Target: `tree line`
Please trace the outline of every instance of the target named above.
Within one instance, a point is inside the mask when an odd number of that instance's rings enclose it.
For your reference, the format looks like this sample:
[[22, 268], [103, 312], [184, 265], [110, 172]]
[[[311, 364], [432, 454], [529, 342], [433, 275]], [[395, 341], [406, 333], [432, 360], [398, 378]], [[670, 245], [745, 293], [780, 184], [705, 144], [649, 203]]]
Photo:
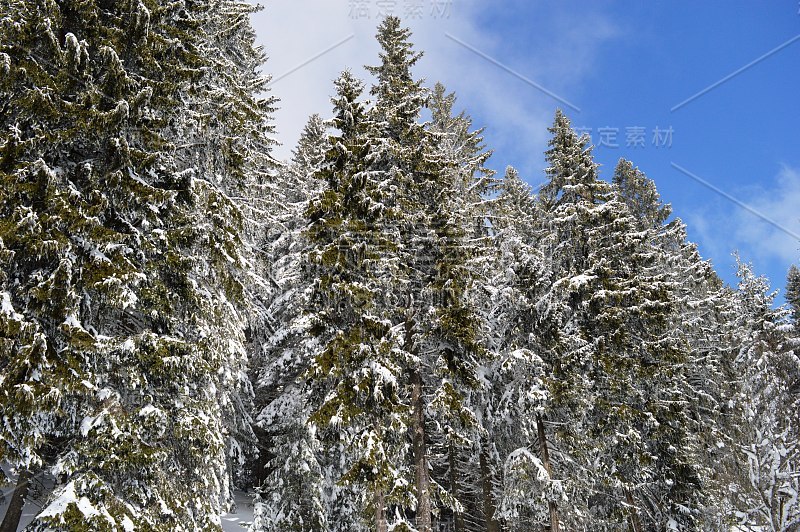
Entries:
[[346, 70], [334, 81], [330, 118], [311, 116], [289, 162], [276, 161], [269, 78], [260, 73], [265, 58], [249, 22], [253, 6], [238, 0], [204, 2], [19, 0], [0, 6], [0, 458], [9, 492], [2, 532], [16, 530], [33, 476], [49, 474], [56, 484], [30, 530], [220, 530], [220, 515], [234, 507], [234, 490], [255, 492], [253, 531], [343, 531], [728, 530], [796, 530], [800, 525], [798, 442], [800, 269], [789, 270], [786, 306], [777, 306], [768, 282], [739, 260], [739, 286], [725, 286], [647, 176], [630, 161], [620, 160], [611, 181], [602, 180], [587, 137], [577, 134], [562, 111], [556, 111], [547, 152], [546, 184], [534, 191], [511, 166], [500, 179], [491, 168], [481, 131], [441, 83], [429, 89], [412, 72], [420, 58], [399, 18], [387, 17], [376, 32], [381, 49], [368, 85]]

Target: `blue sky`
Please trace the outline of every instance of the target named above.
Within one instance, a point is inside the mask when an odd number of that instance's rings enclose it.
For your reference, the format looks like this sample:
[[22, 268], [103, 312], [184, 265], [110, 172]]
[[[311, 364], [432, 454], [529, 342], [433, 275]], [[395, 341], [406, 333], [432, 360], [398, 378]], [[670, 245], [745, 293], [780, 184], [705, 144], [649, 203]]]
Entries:
[[[736, 250], [781, 289], [788, 266], [800, 258], [800, 242], [792, 235], [800, 235], [800, 91], [800, 3], [796, 0], [764, 2], [742, 1], [603, 2], [516, 0], [489, 3], [476, 0], [272, 0], [253, 18], [259, 38], [270, 58], [264, 70], [278, 78], [271, 89], [283, 102], [275, 118], [282, 146], [276, 155], [286, 158], [309, 113], [330, 114], [331, 81], [346, 67], [368, 80], [360, 65], [376, 63], [377, 48], [373, 36], [383, 11], [401, 15], [414, 32], [414, 42], [426, 53], [416, 72], [432, 86], [439, 79], [459, 95], [458, 105], [472, 116], [476, 125], [486, 127], [486, 141], [496, 151], [490, 164], [500, 172], [509, 164], [515, 166], [533, 186], [542, 182], [548, 126], [557, 107], [564, 109], [576, 127], [590, 130], [603, 177], [609, 179], [619, 157], [629, 158], [656, 182], [662, 196], [688, 226], [689, 234], [727, 282], [735, 282], [732, 252]], [[779, 229], [677, 169], [677, 165], [778, 224]], [[737, 71], [737, 75], [676, 109], [679, 104]]]

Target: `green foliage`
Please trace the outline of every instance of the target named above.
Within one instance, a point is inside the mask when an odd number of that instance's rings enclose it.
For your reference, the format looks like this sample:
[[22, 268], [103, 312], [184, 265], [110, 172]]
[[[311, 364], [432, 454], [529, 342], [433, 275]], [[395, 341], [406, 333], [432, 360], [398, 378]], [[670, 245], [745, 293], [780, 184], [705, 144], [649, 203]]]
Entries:
[[[3, 61], [0, 155], [0, 237], [4, 275], [0, 279], [3, 377], [0, 381], [4, 424], [0, 431], [0, 458], [20, 468], [55, 467], [62, 481], [35, 527], [74, 529], [118, 529], [126, 518], [144, 529], [217, 529], [220, 501], [228, 490], [225, 435], [247, 390], [238, 376], [244, 363], [243, 322], [237, 306], [244, 302], [243, 214], [215, 181], [219, 175], [241, 184], [250, 163], [246, 146], [230, 144], [216, 164], [188, 158], [177, 144], [195, 135], [211, 137], [209, 123], [191, 121], [199, 114], [187, 112], [186, 101], [207, 105], [212, 99], [203, 77], [227, 56], [209, 54], [202, 28], [234, 13], [219, 1], [210, 10], [189, 4], [138, 0], [118, 3], [27, 1], [5, 5], [0, 12], [0, 51]], [[269, 103], [258, 104], [242, 115], [252, 93], [243, 92], [219, 127], [232, 136], [265, 119]], [[87, 504], [59, 504], [70, 493]]]
[[31, 530], [220, 530], [219, 514], [232, 506], [234, 487], [257, 487], [255, 530], [361, 532], [385, 518], [393, 530], [430, 530], [432, 518], [461, 529], [524, 530], [561, 524], [562, 529], [721, 529], [735, 523], [788, 531], [797, 528], [797, 316], [800, 311], [800, 270], [791, 266], [785, 291], [790, 310], [775, 308], [766, 283], [741, 264], [739, 291], [725, 287], [658, 194], [655, 183], [629, 161], [620, 160], [611, 183], [601, 180], [587, 137], [578, 137], [564, 113], [557, 110], [546, 155], [548, 179], [537, 196], [511, 167], [502, 182], [495, 181], [481, 132], [441, 83], [429, 91], [411, 72], [420, 59], [398, 17], [388, 17], [378, 26], [379, 64], [366, 68], [375, 78], [372, 104], [363, 100], [364, 84], [347, 70], [336, 80], [331, 121], [312, 115], [289, 164], [271, 159], [273, 97], [267, 96], [270, 79], [257, 73], [264, 59], [248, 21], [254, 7], [238, 0], [176, 1], [21, 0], [0, 6], [0, 461], [17, 471], [50, 471], [57, 484]]
[[796, 323], [800, 317], [800, 270], [794, 265], [792, 264], [787, 275], [786, 286], [786, 291], [785, 298], [791, 307], [795, 321]]

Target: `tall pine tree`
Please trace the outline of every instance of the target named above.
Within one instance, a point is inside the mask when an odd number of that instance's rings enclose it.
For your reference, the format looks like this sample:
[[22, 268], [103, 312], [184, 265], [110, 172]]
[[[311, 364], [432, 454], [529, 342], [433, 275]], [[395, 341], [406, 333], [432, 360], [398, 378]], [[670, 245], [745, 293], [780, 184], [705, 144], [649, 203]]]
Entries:
[[56, 473], [59, 481], [48, 505], [31, 525], [36, 529], [154, 529], [187, 530], [219, 528], [221, 507], [228, 498], [233, 427], [228, 420], [246, 412], [236, 404], [248, 395], [241, 371], [244, 366], [243, 323], [237, 307], [244, 303], [242, 213], [213, 175], [225, 182], [243, 171], [243, 159], [228, 156], [215, 168], [189, 157], [177, 141], [189, 130], [187, 101], [211, 102], [202, 74], [213, 68], [203, 33], [219, 11], [181, 2], [166, 5], [144, 0], [111, 4], [91, 2], [20, 2], [3, 6], [0, 22], [4, 74], [0, 83], [3, 137], [0, 143], [2, 292], [3, 375], [0, 379], [4, 425], [0, 431], [0, 457], [20, 470], [20, 480], [44, 468]]
[[775, 294], [770, 292], [766, 279], [754, 275], [750, 266], [739, 261], [738, 275], [740, 280], [737, 302], [740, 310], [738, 325], [740, 349], [737, 363], [742, 383], [740, 399], [744, 407], [744, 424], [738, 450], [746, 456], [747, 465], [746, 478], [737, 520], [744, 526], [774, 531], [788, 531], [800, 528], [800, 480], [797, 474], [797, 460], [800, 455], [799, 431], [797, 411], [800, 404], [796, 390], [792, 390], [800, 365], [789, 343], [791, 329], [785, 324], [786, 308], [772, 308]]

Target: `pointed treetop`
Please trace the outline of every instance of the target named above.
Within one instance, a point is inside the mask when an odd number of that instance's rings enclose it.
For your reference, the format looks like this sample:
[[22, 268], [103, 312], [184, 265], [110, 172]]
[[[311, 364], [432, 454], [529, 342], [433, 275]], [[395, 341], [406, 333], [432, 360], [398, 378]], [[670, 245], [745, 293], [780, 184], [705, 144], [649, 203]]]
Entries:
[[521, 177], [516, 169], [512, 166], [508, 166], [505, 172], [502, 187], [504, 194], [511, 195], [515, 197], [532, 197], [532, 189]]
[[399, 18], [390, 16], [385, 19], [378, 28], [377, 39], [383, 49], [379, 55], [382, 64], [375, 66], [365, 66], [366, 70], [377, 78], [377, 82], [371, 89], [371, 93], [377, 97], [376, 106], [376, 115], [379, 121], [385, 121], [393, 132], [393, 136], [402, 136], [402, 131], [410, 127], [418, 118], [421, 109], [425, 102], [427, 90], [422, 87], [422, 80], [414, 80], [411, 69], [423, 54], [413, 51], [413, 46], [410, 41], [411, 31], [407, 28], [401, 28]]
[[410, 28], [402, 28], [400, 18], [393, 16], [387, 16], [379, 26], [376, 37], [383, 51], [379, 54], [381, 61], [381, 66], [366, 66], [367, 70], [378, 77], [379, 81], [388, 81], [389, 77], [395, 76], [404, 81], [412, 81], [410, 70], [422, 56], [423, 52], [413, 52], [413, 45], [410, 41], [411, 33]]
[[[533, 194], [532, 187], [522, 179], [517, 170], [511, 166], [507, 166], [504, 177], [499, 187], [500, 191], [499, 201], [502, 209], [505, 209], [504, 216], [511, 216], [517, 218], [522, 217], [524, 218], [533, 216], [535, 208], [535, 200]], [[498, 225], [502, 226], [503, 222]]]
[[615, 170], [613, 182], [622, 201], [626, 203], [630, 211], [636, 219], [640, 229], [651, 229], [660, 226], [667, 220], [671, 213], [671, 205], [662, 203], [654, 181], [651, 180], [628, 160], [621, 158]]
[[342, 132], [342, 137], [349, 138], [356, 132], [356, 127], [366, 115], [365, 105], [358, 101], [362, 94], [364, 87], [364, 83], [353, 75], [349, 70], [344, 70], [334, 82], [336, 89], [336, 96], [331, 99], [334, 107], [334, 114], [333, 125]]
[[540, 198], [547, 203], [553, 203], [563, 196], [565, 201], [573, 201], [579, 198], [593, 198], [594, 194], [589, 190], [597, 181], [598, 169], [592, 158], [592, 147], [589, 143], [589, 137], [585, 135], [578, 136], [571, 126], [570, 120], [559, 108], [555, 114], [554, 124], [548, 130], [553, 136], [548, 143], [550, 147], [545, 153], [549, 165], [546, 171], [549, 181], [540, 190]]
[[774, 300], [775, 294], [770, 292], [770, 287], [769, 282], [765, 276], [759, 276], [754, 272], [752, 264], [746, 262], [742, 260], [738, 253], [734, 253], [737, 265], [737, 276], [739, 279], [738, 288], [741, 299], [741, 310], [745, 316], [760, 316], [768, 314]]
[[309, 118], [302, 132], [297, 146], [293, 152], [292, 162], [299, 168], [308, 171], [312, 171], [320, 166], [324, 158], [325, 148], [325, 138], [327, 130], [327, 124], [319, 114], [313, 114]]
[[434, 124], [444, 124], [451, 120], [452, 111], [456, 98], [454, 91], [448, 94], [446, 88], [441, 82], [437, 82], [429, 98], [428, 106], [431, 110], [432, 116], [432, 120]]
[[795, 321], [800, 321], [800, 270], [796, 265], [792, 265], [789, 270], [787, 275], [786, 290], [786, 299], [792, 309]]
[[437, 145], [448, 164], [454, 163], [464, 180], [460, 184], [465, 192], [470, 190], [474, 194], [488, 194], [496, 184], [492, 178], [496, 172], [484, 166], [493, 152], [485, 147], [483, 136], [483, 128], [473, 130], [473, 119], [463, 110], [456, 115], [453, 111], [457, 97], [454, 92], [448, 93], [446, 87], [438, 81], [429, 96], [426, 105], [431, 114], [431, 120], [425, 126], [435, 136]]

